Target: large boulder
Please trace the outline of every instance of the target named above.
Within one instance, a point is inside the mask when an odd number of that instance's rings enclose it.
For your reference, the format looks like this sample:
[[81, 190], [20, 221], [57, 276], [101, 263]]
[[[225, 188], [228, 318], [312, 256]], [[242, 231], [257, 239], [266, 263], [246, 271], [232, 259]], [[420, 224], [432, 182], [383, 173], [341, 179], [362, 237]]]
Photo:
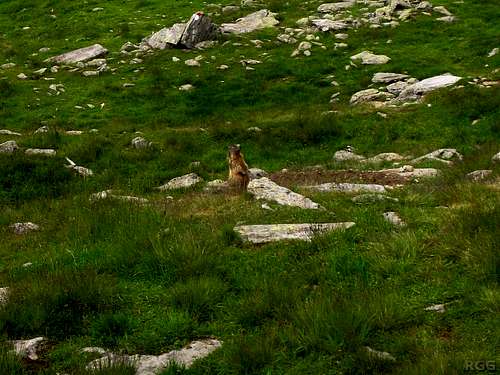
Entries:
[[240, 34], [247, 33], [266, 28], [276, 26], [280, 22], [275, 18], [276, 14], [266, 9], [262, 9], [237, 20], [233, 23], [225, 23], [221, 25], [221, 31], [224, 33], [236, 34]]
[[397, 101], [402, 102], [417, 100], [421, 98], [425, 94], [432, 91], [443, 88], [451, 86], [455, 84], [463, 78], [456, 76], [447, 73], [442, 75], [431, 77], [418, 82], [409, 86], [402, 91], [397, 98]]
[[84, 62], [106, 55], [109, 51], [100, 44], [94, 44], [94, 45], [87, 47], [82, 48], [69, 52], [48, 59], [45, 61], [61, 64], [75, 64], [79, 62]]
[[310, 241], [314, 235], [321, 233], [329, 232], [337, 230], [347, 229], [355, 225], [355, 222], [344, 222], [340, 223], [330, 223], [312, 224], [308, 223], [304, 224], [283, 224], [261, 225], [245, 225], [237, 226], [233, 229], [238, 233], [245, 242], [249, 242], [255, 244], [262, 244], [270, 242], [288, 240], [297, 240]]

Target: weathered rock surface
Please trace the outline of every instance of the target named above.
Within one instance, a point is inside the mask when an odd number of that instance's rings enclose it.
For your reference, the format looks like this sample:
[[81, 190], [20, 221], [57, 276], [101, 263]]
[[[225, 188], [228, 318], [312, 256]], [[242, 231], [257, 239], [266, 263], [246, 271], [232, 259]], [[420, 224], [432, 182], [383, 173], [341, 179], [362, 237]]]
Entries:
[[467, 174], [467, 177], [471, 180], [475, 182], [478, 182], [486, 179], [492, 175], [493, 171], [491, 170], [477, 170]]
[[400, 93], [396, 101], [402, 102], [416, 100], [420, 99], [423, 95], [429, 92], [439, 89], [451, 86], [455, 84], [463, 78], [455, 76], [448, 73], [442, 75], [431, 77], [418, 82], [409, 86]]
[[381, 153], [369, 158], [367, 158], [364, 160], [361, 161], [363, 162], [368, 163], [372, 163], [393, 162], [397, 162], [401, 161], [405, 159], [405, 158], [406, 157], [399, 154], [390, 152], [388, 153]]
[[310, 241], [314, 235], [336, 230], [347, 229], [355, 225], [355, 222], [344, 222], [342, 223], [334, 223], [312, 224], [308, 223], [304, 224], [283, 224], [261, 225], [246, 225], [236, 226], [234, 229], [241, 237], [244, 241], [256, 244], [260, 244], [277, 241], [290, 240], [301, 240]]
[[19, 148], [16, 142], [14, 141], [7, 141], [5, 142], [0, 144], [0, 153], [4, 153], [11, 154], [15, 152]]
[[321, 4], [318, 8], [317, 11], [320, 13], [334, 13], [338, 11], [343, 10], [350, 8], [354, 6], [356, 2], [355, 0], [346, 0], [338, 2]]
[[80, 166], [76, 165], [72, 160], [66, 157], [67, 162], [68, 160], [69, 165], [66, 166], [71, 169], [83, 177], [89, 177], [93, 175], [93, 171], [87, 168]]
[[365, 192], [380, 193], [385, 193], [386, 191], [385, 187], [381, 185], [375, 184], [366, 184], [344, 183], [324, 183], [324, 184], [309, 186], [304, 186], [304, 188], [315, 191], [322, 192], [332, 192], [355, 193]]
[[389, 353], [388, 352], [378, 351], [371, 348], [367, 346], [365, 348], [369, 356], [375, 359], [386, 361], [390, 361], [392, 362], [396, 361], [396, 358]]
[[249, 171], [248, 169], [250, 179], [255, 179], [265, 177], [269, 176], [267, 175], [269, 174], [265, 171], [261, 169], [257, 168], [249, 168]]
[[57, 152], [53, 149], [39, 149], [33, 148], [35, 149], [30, 148], [25, 150], [25, 154], [28, 155], [36, 155], [51, 156], [55, 156]]
[[382, 101], [383, 102], [389, 99], [394, 97], [392, 94], [375, 89], [371, 88], [357, 92], [353, 94], [350, 100], [350, 105], [354, 105], [362, 103], [370, 103]]
[[349, 161], [360, 161], [365, 159], [365, 157], [354, 153], [354, 152], [349, 151], [345, 150], [340, 150], [336, 152], [335, 153], [333, 159], [336, 161], [340, 162]]
[[248, 186], [247, 191], [257, 199], [261, 199], [276, 202], [281, 205], [296, 207], [307, 209], [318, 209], [322, 207], [308, 198], [303, 196], [277, 184], [266, 177], [251, 180]]
[[9, 226], [10, 228], [15, 234], [22, 235], [32, 231], [36, 231], [39, 230], [39, 225], [35, 224], [31, 222], [24, 222], [20, 223], [15, 223]]
[[348, 24], [342, 21], [338, 21], [326, 19], [313, 19], [312, 21], [311, 19], [311, 24], [318, 28], [320, 30], [324, 32], [333, 31], [343, 30], [348, 28]]
[[151, 146], [153, 144], [145, 139], [146, 138], [140, 137], [134, 137], [131, 142], [131, 146], [136, 149], [145, 149]]
[[9, 293], [9, 287], [1, 287], [0, 290], [0, 306], [1, 306], [5, 305], [8, 301]]
[[87, 366], [87, 370], [95, 370], [105, 368], [115, 363], [128, 364], [134, 366], [136, 370], [136, 375], [156, 375], [174, 363], [188, 368], [197, 360], [206, 357], [214, 351], [222, 346], [222, 342], [215, 339], [206, 339], [193, 342], [187, 346], [179, 350], [174, 350], [157, 356], [151, 355], [122, 355], [109, 353], [102, 357], [91, 362]]
[[47, 59], [46, 62], [52, 62], [62, 64], [75, 64], [79, 62], [83, 62], [87, 61], [106, 55], [109, 51], [99, 44], [94, 44], [94, 45], [87, 47], [82, 48], [69, 52]]
[[157, 188], [158, 190], [163, 191], [179, 189], [184, 188], [190, 188], [204, 180], [195, 173], [190, 173], [185, 175], [178, 177], [172, 179], [165, 184]]
[[424, 310], [427, 311], [435, 312], [440, 313], [444, 313], [446, 310], [445, 304], [434, 304], [436, 305], [432, 305], [425, 308]]
[[401, 227], [406, 225], [397, 212], [391, 212], [385, 212], [383, 215], [384, 219], [395, 226], [399, 226]]
[[383, 173], [395, 174], [402, 177], [410, 179], [417, 178], [429, 178], [436, 177], [440, 175], [440, 171], [436, 169], [432, 168], [415, 168], [410, 165], [406, 165], [399, 168], [395, 168], [379, 170]]
[[43, 347], [47, 340], [43, 337], [37, 337], [32, 339], [26, 340], [15, 340], [11, 341], [14, 347], [14, 352], [23, 358], [27, 358], [34, 361], [38, 359], [38, 353]]
[[453, 160], [462, 160], [463, 156], [455, 149], [439, 149], [424, 155], [413, 160], [412, 159], [412, 163], [417, 163], [423, 161], [433, 160], [442, 162], [446, 164], [451, 164]]
[[386, 195], [374, 193], [369, 193], [365, 194], [362, 194], [358, 196], [352, 198], [352, 201], [356, 203], [372, 203], [384, 201], [396, 202], [400, 201], [396, 198], [390, 197]]
[[385, 73], [381, 72], [375, 74], [372, 79], [372, 82], [377, 83], [389, 83], [409, 78], [409, 76], [405, 74], [391, 73]]
[[133, 196], [129, 196], [119, 195], [114, 194], [113, 190], [107, 190], [92, 194], [89, 199], [90, 201], [94, 202], [99, 200], [112, 199], [118, 200], [120, 201], [138, 204], [146, 204], [149, 202], [147, 199]]
[[170, 27], [162, 29], [148, 37], [144, 39], [142, 43], [154, 49], [159, 49], [163, 50], [169, 46], [173, 46], [177, 45], [180, 41], [186, 25], [185, 23], [176, 23]]
[[7, 129], [0, 129], [0, 135], [4, 135], [17, 136], [21, 136], [22, 134], [20, 133], [11, 131]]
[[360, 60], [362, 64], [369, 65], [377, 65], [384, 64], [388, 63], [391, 59], [387, 56], [383, 55], [378, 55], [374, 54], [370, 51], [364, 51], [360, 53], [352, 56], [351, 55], [351, 60], [356, 61]]
[[275, 18], [276, 14], [266, 9], [262, 9], [237, 20], [236, 22], [232, 23], [226, 23], [222, 24], [220, 28], [223, 33], [239, 34], [252, 32], [258, 30], [265, 28], [270, 27], [276, 26], [280, 22]]
[[492, 157], [492, 162], [496, 163], [499, 162], [500, 162], [500, 152], [499, 152]]

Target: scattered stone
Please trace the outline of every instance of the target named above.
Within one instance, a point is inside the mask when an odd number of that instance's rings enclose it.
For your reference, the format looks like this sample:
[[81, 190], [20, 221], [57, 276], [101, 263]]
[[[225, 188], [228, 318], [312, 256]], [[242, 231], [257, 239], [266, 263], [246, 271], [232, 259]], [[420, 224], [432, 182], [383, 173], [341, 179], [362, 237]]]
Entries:
[[223, 65], [220, 65], [217, 69], [221, 70], [225, 70], [229, 69], [229, 66], [227, 65], [221, 64]]
[[492, 157], [492, 162], [496, 163], [499, 162], [500, 162], [500, 152], [499, 152]]
[[452, 13], [445, 8], [444, 6], [436, 6], [432, 9], [436, 12], [443, 14], [445, 16], [452, 16]]
[[489, 58], [493, 57], [499, 53], [500, 51], [500, 47], [499, 49], [498, 47], [493, 49], [489, 52], [487, 57]]
[[41, 127], [36, 130], [35, 130], [34, 134], [46, 133], [49, 132], [49, 127], [47, 126], [43, 126]]
[[66, 166], [66, 167], [71, 169], [84, 178], [89, 177], [93, 175], [93, 171], [87, 168], [80, 166], [76, 165], [72, 160], [67, 157], [66, 158], [67, 162], [70, 164]]
[[2, 65], [0, 65], [0, 68], [5, 70], [8, 69], [14, 68], [17, 65], [14, 63], [6, 63]]
[[400, 217], [398, 213], [394, 212], [385, 212], [383, 215], [384, 219], [395, 226], [399, 226], [402, 227], [406, 225], [402, 219]]
[[84, 347], [86, 348], [82, 348], [81, 351], [83, 353], [96, 353], [102, 355], [104, 355], [108, 353], [109, 352], [100, 347]]
[[397, 81], [398, 81], [409, 78], [409, 76], [405, 74], [391, 73], [377, 73], [372, 77], [372, 82], [377, 83], [391, 83]]
[[190, 91], [194, 89], [194, 86], [190, 84], [183, 84], [185, 85], [181, 85], [179, 88], [180, 91]]
[[16, 142], [11, 140], [12, 141], [7, 141], [3, 143], [0, 144], [0, 154], [2, 153], [7, 154], [11, 154], [15, 152], [19, 148]]
[[245, 242], [249, 242], [255, 244], [262, 244], [276, 241], [291, 240], [299, 240], [310, 241], [315, 235], [328, 232], [350, 228], [356, 224], [353, 222], [344, 222], [342, 223], [304, 224], [283, 224], [261, 225], [246, 225], [236, 226], [234, 229], [241, 237]]
[[215, 179], [217, 180], [210, 181], [208, 182], [203, 190], [209, 192], [220, 192], [229, 190], [230, 187], [227, 181], [219, 180], [221, 179]]
[[369, 158], [362, 160], [362, 162], [371, 163], [394, 162], [398, 162], [401, 161], [405, 159], [405, 157], [399, 154], [395, 153], [381, 153]]
[[55, 156], [57, 152], [53, 149], [42, 149], [30, 148], [25, 150], [25, 154], [28, 155], [36, 155], [51, 156]]
[[32, 339], [26, 340], [15, 340], [11, 341], [14, 347], [14, 352], [18, 355], [23, 358], [27, 358], [34, 361], [38, 360], [38, 352], [42, 349], [46, 342], [46, 338], [42, 337], [37, 337]]
[[1, 287], [0, 290], [0, 306], [5, 306], [3, 305], [7, 304], [9, 295], [9, 287]]
[[443, 22], [450, 23], [454, 22], [457, 19], [453, 16], [446, 16], [438, 18], [435, 20]]
[[433, 160], [442, 162], [446, 164], [452, 164], [451, 159], [462, 160], [463, 156], [455, 149], [439, 149], [437, 150], [412, 160], [412, 163], [417, 163], [422, 161]]
[[99, 44], [94, 44], [94, 45], [87, 47], [82, 48], [66, 53], [47, 59], [46, 62], [53, 62], [63, 64], [75, 64], [79, 62], [84, 62], [106, 55], [109, 51]]
[[28, 233], [28, 232], [37, 231], [40, 229], [39, 225], [35, 224], [31, 222], [24, 222], [20, 223], [15, 223], [9, 226], [9, 227], [14, 233], [18, 235], [22, 235]]
[[394, 202], [396, 202], [400, 201], [396, 198], [390, 197], [386, 195], [373, 193], [368, 193], [366, 194], [362, 194], [358, 196], [352, 198], [352, 201], [356, 203], [371, 203], [385, 201]]
[[360, 161], [365, 159], [365, 157], [360, 155], [356, 154], [353, 152], [346, 150], [340, 150], [336, 152], [335, 153], [333, 159], [338, 162], [353, 161]]
[[214, 351], [222, 346], [222, 342], [215, 339], [206, 339], [192, 342], [187, 346], [179, 350], [174, 350], [157, 356], [151, 355], [123, 355], [108, 353], [104, 356], [89, 363], [86, 367], [89, 370], [100, 370], [117, 363], [131, 365], [135, 367], [137, 375], [157, 375], [174, 363], [181, 366], [188, 368], [197, 360], [206, 357]]
[[288, 34], [280, 34], [279, 36], [278, 34], [277, 40], [283, 43], [290, 44], [294, 44], [298, 41], [294, 37]]
[[211, 19], [202, 12], [198, 12], [193, 14], [184, 29], [179, 42], [177, 43], [182, 46], [191, 49], [201, 42], [208, 41], [215, 39], [217, 36], [218, 28], [212, 23]]
[[384, 55], [376, 55], [369, 51], [364, 51], [360, 53], [352, 56], [351, 55], [351, 60], [356, 61], [360, 60], [362, 64], [369, 65], [375, 65], [384, 64], [388, 63], [391, 59], [388, 57]]
[[249, 171], [249, 177], [252, 181], [252, 179], [256, 179], [269, 176], [267, 175], [269, 174], [265, 171], [261, 169], [257, 168], [249, 168], [248, 173]]
[[305, 189], [321, 192], [332, 192], [355, 193], [365, 192], [380, 193], [385, 193], [386, 191], [385, 187], [381, 185], [375, 184], [366, 184], [344, 183], [322, 183], [324, 184], [309, 186], [304, 186]]
[[429, 306], [424, 309], [426, 311], [430, 311], [439, 313], [443, 313], [446, 311], [445, 304], [437, 304]]
[[322, 4], [318, 7], [317, 11], [320, 13], [333, 13], [350, 8], [354, 6], [356, 2], [355, 0], [344, 0], [344, 1], [332, 3], [328, 3]]
[[467, 174], [467, 177], [471, 180], [475, 182], [478, 182], [486, 179], [492, 175], [493, 171], [491, 170], [477, 170]]
[[83, 71], [82, 74], [84, 77], [94, 77], [99, 76], [99, 71], [86, 70], [88, 71]]
[[124, 88], [130, 88], [135, 87], [135, 84], [131, 83], [125, 83], [121, 86]]
[[185, 188], [190, 188], [203, 181], [203, 179], [194, 173], [190, 173], [185, 175], [178, 177], [172, 179], [165, 184], [157, 188], [158, 190], [162, 191], [178, 189]]
[[361, 90], [352, 95], [350, 102], [351, 105], [355, 105], [363, 103], [371, 103], [382, 102], [395, 96], [392, 94], [375, 89], [371, 89]]
[[15, 136], [19, 136], [23, 135], [21, 133], [15, 132], [5, 129], [0, 129], [0, 135], [6, 135]]
[[40, 68], [42, 69], [39, 69], [33, 72], [33, 74], [41, 76], [41, 75], [45, 74], [45, 72], [49, 69], [45, 68]]
[[365, 348], [369, 356], [375, 359], [386, 361], [390, 361], [392, 362], [396, 361], [396, 358], [389, 353], [375, 350], [367, 346]]
[[22, 73], [21, 73], [17, 75], [17, 78], [22, 80], [26, 80], [28, 77], [26, 74]]
[[237, 20], [235, 23], [225, 23], [221, 25], [221, 31], [224, 33], [238, 34], [247, 33], [266, 28], [276, 26], [280, 22], [275, 18], [276, 14], [266, 9], [262, 9]]
[[401, 177], [410, 179], [427, 178], [431, 178], [436, 177], [440, 175], [440, 171], [436, 169], [432, 168], [415, 168], [410, 165], [406, 165], [399, 168], [386, 169], [378, 171], [387, 174], [395, 174]]
[[193, 67], [199, 67], [200, 65], [199, 61], [198, 61], [195, 59], [189, 59], [185, 61], [185, 65]]
[[149, 148], [152, 144], [152, 142], [147, 141], [145, 138], [141, 137], [135, 137], [131, 142], [131, 146], [136, 149], [144, 149]]
[[304, 209], [318, 209], [322, 207], [308, 198], [303, 196], [277, 184], [266, 177], [251, 180], [248, 186], [247, 191], [260, 201], [260, 199], [274, 201], [281, 205], [303, 208]]
[[126, 202], [140, 204], [146, 204], [149, 202], [147, 199], [133, 196], [128, 196], [118, 195], [114, 194], [112, 190], [107, 190], [96, 193], [95, 193], [90, 196], [89, 201], [94, 202], [99, 200], [110, 199], [114, 199]]
[[314, 19], [310, 21], [314, 26], [323, 32], [344, 30], [348, 28], [348, 24], [342, 21], [336, 21], [328, 19]]

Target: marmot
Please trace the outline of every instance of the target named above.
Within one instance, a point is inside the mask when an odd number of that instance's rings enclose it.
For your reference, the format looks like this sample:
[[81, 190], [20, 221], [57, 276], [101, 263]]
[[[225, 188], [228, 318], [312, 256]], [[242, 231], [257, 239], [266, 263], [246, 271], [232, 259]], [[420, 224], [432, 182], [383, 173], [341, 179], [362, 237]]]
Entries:
[[228, 155], [229, 173], [228, 182], [229, 186], [236, 188], [243, 191], [246, 190], [250, 180], [248, 166], [245, 161], [239, 144], [229, 146], [228, 151]]

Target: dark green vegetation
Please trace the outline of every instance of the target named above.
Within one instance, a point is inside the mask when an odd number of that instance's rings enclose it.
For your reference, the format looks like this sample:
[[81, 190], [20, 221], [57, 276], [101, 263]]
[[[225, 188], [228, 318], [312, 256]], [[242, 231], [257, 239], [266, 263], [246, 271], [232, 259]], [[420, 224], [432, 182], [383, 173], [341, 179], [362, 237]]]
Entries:
[[[0, 2], [0, 63], [15, 62], [17, 67], [0, 72], [0, 128], [22, 132], [23, 137], [0, 136], [0, 143], [14, 138], [21, 147], [57, 148], [57, 158], [0, 155], [0, 286], [10, 286], [9, 303], [0, 310], [0, 330], [4, 340], [47, 336], [51, 344], [38, 363], [24, 362], [10, 354], [8, 344], [0, 350], [0, 374], [59, 373], [85, 374], [84, 366], [92, 357], [79, 353], [83, 346], [101, 346], [126, 353], [158, 354], [180, 347], [197, 338], [214, 336], [224, 341], [223, 347], [188, 370], [170, 368], [164, 374], [311, 374], [342, 373], [461, 374], [467, 361], [497, 360], [500, 344], [499, 239], [500, 215], [498, 188], [467, 182], [463, 176], [472, 170], [492, 168], [491, 156], [500, 150], [500, 88], [480, 89], [465, 83], [465, 88], [439, 91], [427, 97], [424, 104], [383, 111], [389, 115], [384, 119], [371, 110], [349, 107], [350, 94], [368, 87], [375, 71], [405, 72], [420, 79], [447, 72], [464, 77], [499, 79], [500, 56], [485, 57], [500, 39], [500, 14], [497, 0], [465, 1], [438, 0], [460, 19], [448, 25], [422, 15], [396, 28], [350, 30], [347, 48], [334, 50], [335, 37], [321, 33], [327, 51], [313, 46], [311, 58], [289, 58], [294, 46], [274, 43], [279, 30], [267, 30], [228, 40], [244, 43], [241, 47], [229, 43], [204, 51], [166, 50], [145, 58], [138, 73], [136, 65], [120, 64], [121, 55], [111, 53], [108, 64], [117, 70], [92, 79], [62, 70], [55, 81], [44, 81], [31, 74], [50, 56], [98, 42], [115, 52], [128, 40], [133, 42], [204, 7], [201, 1], [93, 1], [5, 0]], [[226, 177], [225, 147], [240, 142], [249, 164], [271, 171], [320, 164], [338, 168], [332, 161], [333, 152], [349, 144], [366, 156], [388, 151], [417, 155], [442, 147], [454, 147], [466, 156], [461, 164], [443, 168], [443, 177], [397, 190], [393, 195], [401, 201], [360, 206], [341, 194], [315, 194], [310, 197], [328, 209], [320, 212], [278, 207], [272, 212], [262, 210], [259, 203], [246, 196], [204, 194], [200, 189], [175, 193], [173, 202], [152, 188], [192, 170], [207, 180]], [[231, 229], [238, 223], [256, 224], [355, 221], [357, 226], [345, 232], [322, 236], [309, 243], [281, 243], [258, 247], [242, 245]], [[292, 0], [267, 2], [270, 9], [279, 12], [282, 26], [291, 26], [320, 4]], [[89, 202], [90, 194], [110, 188], [148, 198], [153, 204], [142, 207], [114, 201]], [[352, 55], [366, 49], [392, 57], [385, 66], [344, 69]], [[85, 180], [64, 169], [64, 155], [95, 172], [95, 176]], [[7, 225], [22, 221], [39, 223], [42, 230], [22, 236], [12, 234]], [[383, 220], [382, 212], [397, 210], [409, 225], [397, 230]], [[150, 150], [134, 150], [129, 145], [137, 130], [154, 143]], [[365, 346], [393, 354], [396, 363], [375, 360], [366, 356]], [[243, 56], [264, 61], [249, 72], [239, 64]], [[205, 58], [200, 68], [185, 67], [183, 60], [202, 54]], [[449, 302], [445, 314], [424, 311], [425, 306]], [[66, 91], [58, 96], [46, 94], [51, 83], [63, 83]], [[338, 90], [342, 94], [331, 115], [330, 95]], [[247, 12], [214, 18], [217, 23], [231, 20]], [[128, 368], [115, 368], [99, 374], [127, 374]], [[43, 124], [50, 127], [50, 133], [30, 135]], [[65, 130], [86, 130], [82, 136], [66, 136]], [[179, 85], [193, 83], [194, 91], [179, 92]], [[253, 39], [267, 40], [259, 50], [249, 41]], [[31, 77], [24, 82], [15, 78], [21, 71]], [[264, 130], [259, 134], [246, 131], [252, 125]], [[51, 47], [50, 52], [32, 55], [42, 47]], [[231, 66], [228, 71], [216, 70], [221, 63]], [[135, 83], [133, 88], [122, 88], [124, 82]], [[103, 12], [90, 11], [102, 5]], [[332, 78], [341, 86], [331, 87]]]

